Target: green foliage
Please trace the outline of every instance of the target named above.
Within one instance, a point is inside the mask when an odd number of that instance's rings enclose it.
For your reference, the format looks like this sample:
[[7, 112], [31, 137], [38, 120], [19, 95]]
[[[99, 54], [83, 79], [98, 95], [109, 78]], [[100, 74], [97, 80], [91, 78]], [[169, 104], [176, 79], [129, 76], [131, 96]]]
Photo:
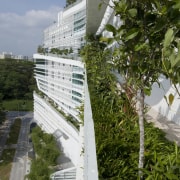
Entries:
[[19, 61], [12, 59], [7, 59], [5, 60], [0, 60], [0, 96], [1, 100], [10, 99], [32, 99], [32, 94], [33, 90], [35, 87], [35, 81], [33, 76], [33, 72], [34, 64], [31, 62], [23, 61]]
[[[98, 40], [91, 37], [91, 41], [84, 48], [81, 53], [86, 63], [91, 101], [94, 122], [95, 126], [96, 144], [98, 167], [100, 180], [115, 180], [120, 179], [124, 180], [129, 179], [131, 180], [138, 179], [138, 162], [139, 140], [139, 131], [137, 114], [135, 113], [127, 94], [121, 92], [116, 88], [115, 79], [111, 72], [112, 67], [109, 63], [109, 57], [106, 53], [104, 44], [99, 43]], [[180, 148], [165, 139], [165, 134], [158, 129], [153, 127], [153, 125], [145, 122], [145, 157], [146, 161], [142, 170], [145, 179], [153, 180], [158, 179], [164, 180], [169, 179], [179, 179], [180, 173]]]
[[69, 49], [65, 49], [61, 50], [57, 48], [52, 48], [50, 51], [50, 53], [60, 55], [64, 55], [62, 54], [67, 55], [73, 53], [73, 51], [72, 47]]
[[21, 126], [21, 119], [17, 118], [17, 120], [16, 118], [12, 126], [11, 127], [11, 128], [8, 139], [7, 140], [6, 144], [17, 144], [18, 139]]
[[20, 100], [15, 99], [11, 100], [4, 100], [2, 104], [3, 105], [3, 109], [5, 109], [9, 111], [33, 111], [33, 100], [29, 100], [25, 99], [24, 100], [22, 99]]
[[115, 48], [113, 56], [114, 64], [122, 75], [127, 77], [126, 80], [130, 86], [136, 89], [140, 87], [145, 89], [145, 93], [150, 94], [147, 89], [151, 90], [151, 86], [154, 82], [158, 82], [158, 78], [160, 74], [164, 74], [171, 79], [174, 84], [180, 82], [180, 71], [179, 67], [180, 63], [180, 48], [179, 36], [180, 32], [179, 23], [180, 12], [178, 8], [180, 3], [176, 1], [140, 1], [128, 1], [123, 0], [119, 1], [114, 1], [115, 14], [120, 16], [123, 25], [119, 27], [114, 27], [111, 25], [106, 25], [107, 30], [113, 33], [114, 38], [107, 39], [103, 38], [107, 43], [115, 41], [121, 45], [119, 47]]
[[6, 116], [5, 112], [4, 112], [0, 110], [0, 125], [5, 121], [6, 117]]
[[50, 174], [51, 172], [48, 167], [48, 164], [39, 159], [35, 160], [33, 160], [31, 167], [31, 171], [29, 175], [26, 177], [30, 180], [49, 180]]
[[49, 134], [46, 133], [41, 130], [40, 127], [35, 127], [34, 129], [33, 127], [32, 133], [31, 135], [34, 148], [37, 155], [37, 157], [34, 161], [33, 159], [31, 169], [29, 176], [28, 174], [28, 179], [32, 180], [36, 180], [43, 179], [41, 180], [49, 179], [50, 174], [52, 173], [52, 169], [50, 169], [50, 165], [51, 166], [57, 165], [56, 164], [57, 159], [60, 154], [60, 153], [53, 135]]
[[[165, 37], [163, 45], [162, 56], [163, 68], [165, 72], [166, 76], [168, 76], [174, 84], [180, 83], [180, 46], [179, 33], [180, 35], [179, 27], [174, 27], [168, 29], [165, 35]], [[178, 92], [179, 94], [180, 97], [180, 92]], [[176, 89], [177, 91], [177, 88]]]
[[[114, 68], [118, 69], [121, 75], [125, 81], [127, 86], [131, 88], [132, 95], [136, 96], [137, 104], [140, 106], [137, 108], [139, 117], [140, 141], [139, 168], [143, 168], [144, 158], [144, 128], [143, 124], [144, 114], [144, 95], [151, 95], [151, 89], [154, 82], [159, 83], [159, 76], [164, 73], [169, 78], [170, 78], [176, 89], [179, 94], [176, 84], [180, 82], [180, 45], [179, 37], [180, 33], [180, 17], [179, 4], [177, 1], [163, 0], [148, 1], [146, 0], [142, 1], [136, 0], [132, 1], [125, 0], [113, 1], [114, 5], [115, 15], [120, 18], [122, 26], [114, 27], [111, 25], [107, 25], [106, 29], [114, 35], [109, 39], [102, 39], [107, 41], [107, 43], [115, 42], [120, 45], [113, 48], [113, 60]], [[171, 104], [174, 98], [171, 94], [169, 97], [169, 104]], [[140, 179], [142, 179], [141, 170], [139, 170]]]
[[46, 49], [42, 47], [44, 46], [40, 45], [39, 45], [37, 49], [37, 53], [44, 54], [46, 53]]
[[66, 115], [64, 116], [67, 121], [71, 123], [74, 127], [76, 127], [77, 130], [79, 130], [79, 122], [71, 115]]
[[78, 0], [66, 0], [66, 7], [67, 7], [76, 2]]
[[4, 149], [2, 155], [1, 156], [1, 160], [3, 160], [2, 164], [1, 162], [0, 165], [0, 169], [4, 166], [10, 163], [12, 163], [15, 153], [15, 149]]
[[32, 140], [34, 145], [35, 151], [41, 158], [49, 163], [49, 165], [53, 165], [56, 164], [56, 160], [59, 155], [59, 150], [56, 144], [56, 142], [53, 136], [53, 135], [45, 133], [46, 132], [40, 131], [42, 130], [38, 127], [37, 127], [33, 129], [32, 134]]

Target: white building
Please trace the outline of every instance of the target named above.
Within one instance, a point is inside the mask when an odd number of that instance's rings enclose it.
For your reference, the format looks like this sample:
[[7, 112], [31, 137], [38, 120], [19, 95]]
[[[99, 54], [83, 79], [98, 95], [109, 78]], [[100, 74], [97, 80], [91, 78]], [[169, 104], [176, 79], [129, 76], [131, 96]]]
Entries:
[[86, 30], [86, 1], [82, 0], [84, 1], [80, 1], [70, 8], [68, 8], [63, 12], [59, 12], [58, 14], [58, 18], [57, 23], [56, 23], [44, 30], [44, 47], [49, 49], [53, 48], [68, 49], [72, 47], [76, 52], [80, 47], [84, 45], [84, 37]]
[[[105, 10], [105, 5], [99, 11], [98, 6], [101, 0], [79, 0], [69, 7], [65, 8], [63, 12], [59, 12], [57, 22], [44, 30], [44, 48], [48, 49], [48, 51], [53, 48], [64, 49], [72, 49], [74, 52], [68, 55], [59, 56], [47, 53], [48, 54], [34, 54], [33, 58], [36, 64], [35, 69], [35, 76], [39, 92], [34, 94], [34, 119], [41, 128], [47, 132], [53, 134], [62, 145], [62, 149], [66, 156], [70, 158], [74, 166], [71, 168], [65, 169], [52, 174], [51, 178], [54, 179], [58, 178], [61, 179], [65, 179], [65, 174], [69, 175], [72, 179], [81, 180], [98, 180], [98, 175], [94, 131], [93, 118], [92, 120], [91, 108], [84, 64], [78, 56], [78, 50], [85, 44], [85, 35], [93, 33], [97, 31]], [[78, 109], [83, 107], [84, 113]], [[84, 119], [80, 118], [81, 112], [83, 115]]]
[[13, 55], [12, 56], [12, 52], [8, 53], [6, 52], [2, 52], [0, 55], [0, 59], [11, 59]]

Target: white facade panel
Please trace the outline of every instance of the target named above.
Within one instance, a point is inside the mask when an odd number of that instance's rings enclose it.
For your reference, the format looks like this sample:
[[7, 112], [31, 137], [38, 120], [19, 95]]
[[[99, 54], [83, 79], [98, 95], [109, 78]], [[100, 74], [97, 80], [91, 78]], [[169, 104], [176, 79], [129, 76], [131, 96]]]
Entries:
[[39, 89], [51, 99], [55, 102], [59, 109], [63, 110], [66, 114], [70, 114], [71, 115], [78, 120], [78, 115], [79, 113], [77, 109], [83, 102], [84, 96], [84, 65], [82, 62], [73, 60], [54, 57], [37, 54], [34, 54], [34, 58], [36, 62], [35, 73], [35, 75], [37, 83]]
[[[58, 140], [61, 144], [63, 148], [63, 152], [64, 152], [66, 156], [70, 158], [74, 165], [76, 165], [78, 161], [79, 153], [79, 134], [77, 130], [71, 125], [67, 123], [67, 122], [63, 116], [59, 114], [56, 110], [52, 108], [50, 104], [42, 98], [36, 94], [34, 94], [34, 119], [41, 128], [48, 133], [53, 134], [58, 130], [63, 134], [58, 138]], [[73, 152], [72, 150], [73, 148]]]
[[[167, 120], [175, 122], [175, 123], [180, 125], [180, 100], [179, 96], [176, 91], [176, 90], [172, 84], [169, 82], [171, 81], [163, 77], [161, 77], [161, 87], [159, 87], [157, 83], [153, 84], [152, 92], [150, 96], [148, 96], [145, 98], [145, 102], [153, 109], [166, 118]], [[172, 104], [173, 105], [168, 105], [168, 98], [171, 93], [174, 97], [174, 100]], [[177, 86], [180, 93], [180, 86], [178, 85]], [[167, 102], [165, 98], [165, 96], [167, 98]]]

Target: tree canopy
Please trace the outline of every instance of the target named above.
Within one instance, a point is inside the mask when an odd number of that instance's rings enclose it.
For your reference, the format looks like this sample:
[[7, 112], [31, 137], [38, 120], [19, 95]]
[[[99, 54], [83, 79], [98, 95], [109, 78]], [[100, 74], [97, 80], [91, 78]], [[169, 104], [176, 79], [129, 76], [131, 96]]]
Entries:
[[20, 61], [12, 59], [8, 59], [4, 60], [0, 60], [0, 98], [1, 100], [14, 99], [32, 99], [32, 94], [33, 90], [35, 87], [35, 81], [33, 71], [34, 73], [34, 66], [33, 62], [21, 61], [23, 60]]

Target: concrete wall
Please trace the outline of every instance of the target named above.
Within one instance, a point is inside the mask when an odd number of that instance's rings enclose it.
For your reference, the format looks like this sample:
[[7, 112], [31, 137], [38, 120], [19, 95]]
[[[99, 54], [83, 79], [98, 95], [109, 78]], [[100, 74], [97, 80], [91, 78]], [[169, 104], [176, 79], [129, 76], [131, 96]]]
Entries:
[[87, 21], [86, 30], [87, 34], [92, 34], [96, 33], [101, 22], [105, 12], [107, 5], [103, 4], [101, 8], [99, 10], [99, 7], [98, 7], [101, 1], [102, 2], [101, 0], [87, 0], [87, 9], [86, 7], [87, 11]]
[[[152, 92], [150, 96], [145, 98], [145, 102], [152, 108], [159, 113], [164, 116], [167, 120], [175, 122], [175, 123], [180, 125], [180, 98], [175, 89], [173, 85], [171, 85], [170, 80], [163, 78], [165, 77], [160, 77], [161, 84], [160, 88], [157, 83], [154, 84], [152, 90]], [[174, 100], [172, 105], [170, 106], [169, 106], [164, 97], [165, 96], [168, 98], [170, 94], [173, 94], [174, 96]], [[180, 86], [177, 86], [179, 90], [180, 93]]]
[[53, 109], [51, 105], [46, 101], [36, 94], [34, 92], [34, 119], [37, 123], [45, 132], [53, 134], [57, 134], [57, 130], [59, 133], [57, 140], [60, 141], [61, 145], [62, 145], [63, 149], [62, 149], [66, 156], [70, 158], [74, 165], [76, 166], [79, 156], [79, 136], [78, 131], [67, 122], [55, 109]]

